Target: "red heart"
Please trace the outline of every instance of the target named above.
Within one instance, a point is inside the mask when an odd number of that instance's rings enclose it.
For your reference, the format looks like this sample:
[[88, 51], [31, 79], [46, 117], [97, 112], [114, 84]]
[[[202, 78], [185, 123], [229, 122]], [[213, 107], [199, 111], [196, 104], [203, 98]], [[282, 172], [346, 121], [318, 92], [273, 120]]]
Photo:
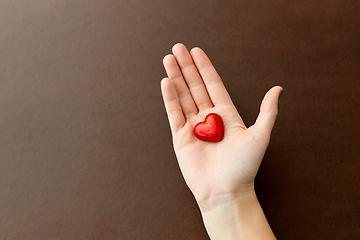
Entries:
[[195, 125], [194, 129], [194, 133], [197, 138], [203, 141], [212, 142], [218, 142], [222, 140], [223, 139], [224, 131], [224, 127], [222, 119], [220, 116], [214, 113], [209, 113], [206, 117], [204, 122], [201, 122]]

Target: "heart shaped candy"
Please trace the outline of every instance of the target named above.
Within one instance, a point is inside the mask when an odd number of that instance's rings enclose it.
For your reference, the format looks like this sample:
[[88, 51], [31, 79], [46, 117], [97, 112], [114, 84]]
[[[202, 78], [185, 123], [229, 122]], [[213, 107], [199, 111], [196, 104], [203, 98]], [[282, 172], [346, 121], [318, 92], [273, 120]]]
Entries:
[[194, 133], [197, 138], [203, 141], [212, 142], [218, 142], [222, 140], [223, 139], [224, 131], [224, 127], [222, 119], [220, 116], [214, 113], [209, 113], [206, 117], [204, 122], [201, 122], [195, 125], [194, 129]]

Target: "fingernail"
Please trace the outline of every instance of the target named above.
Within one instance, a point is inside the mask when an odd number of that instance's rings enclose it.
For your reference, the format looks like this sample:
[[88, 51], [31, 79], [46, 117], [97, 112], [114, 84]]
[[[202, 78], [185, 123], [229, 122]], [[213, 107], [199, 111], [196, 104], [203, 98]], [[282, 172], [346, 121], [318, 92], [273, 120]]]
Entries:
[[280, 100], [280, 96], [282, 95], [283, 90], [281, 90], [279, 94], [278, 100], [279, 98]]

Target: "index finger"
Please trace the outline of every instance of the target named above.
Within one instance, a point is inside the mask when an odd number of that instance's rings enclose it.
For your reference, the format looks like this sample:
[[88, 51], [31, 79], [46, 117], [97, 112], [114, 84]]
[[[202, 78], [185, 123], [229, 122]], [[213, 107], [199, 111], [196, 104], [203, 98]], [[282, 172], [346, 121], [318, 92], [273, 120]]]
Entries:
[[207, 90], [212, 101], [214, 105], [230, 105], [234, 106], [232, 101], [220, 77], [216, 71], [210, 60], [201, 48], [195, 47], [189, 52], [205, 84]]

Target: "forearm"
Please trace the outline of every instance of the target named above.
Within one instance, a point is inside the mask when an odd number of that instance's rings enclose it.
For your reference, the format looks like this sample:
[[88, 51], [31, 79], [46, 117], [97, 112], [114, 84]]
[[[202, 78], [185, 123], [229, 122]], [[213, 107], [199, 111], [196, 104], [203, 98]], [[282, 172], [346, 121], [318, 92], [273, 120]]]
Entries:
[[212, 204], [200, 207], [204, 223], [211, 240], [261, 240], [272, 240], [276, 239], [268, 223], [254, 191], [250, 191], [249, 193], [239, 196], [225, 196], [217, 206], [213, 208]]

